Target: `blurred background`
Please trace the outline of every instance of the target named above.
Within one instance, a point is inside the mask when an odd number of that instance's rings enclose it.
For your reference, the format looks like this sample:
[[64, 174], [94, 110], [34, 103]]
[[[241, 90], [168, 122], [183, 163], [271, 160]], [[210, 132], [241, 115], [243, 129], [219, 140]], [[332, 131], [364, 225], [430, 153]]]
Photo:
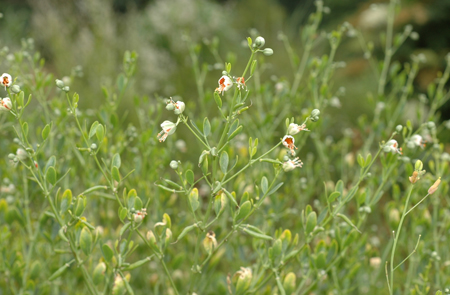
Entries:
[[[231, 62], [239, 69], [247, 60], [248, 51], [238, 47], [248, 36], [263, 35], [266, 39], [266, 46], [273, 48], [275, 55], [265, 59], [264, 78], [277, 81], [293, 77], [293, 72], [279, 33], [286, 35], [295, 51], [302, 49], [299, 33], [309, 14], [315, 10], [313, 0], [294, 1], [282, 0], [211, 1], [207, 0], [42, 0], [36, 1], [0, 0], [0, 48], [6, 46], [13, 50], [20, 47], [24, 38], [32, 38], [34, 47], [46, 59], [46, 69], [60, 78], [71, 75], [77, 76], [70, 86], [84, 97], [80, 107], [95, 107], [96, 101], [102, 98], [100, 85], [110, 86], [119, 72], [124, 50], [135, 50], [139, 55], [139, 66], [129, 99], [135, 94], [146, 95], [151, 99], [157, 96], [180, 96], [184, 101], [197, 94], [188, 47], [197, 45], [202, 59], [199, 63], [207, 63], [209, 73], [204, 84], [213, 91], [226, 61]], [[444, 57], [450, 50], [450, 0], [408, 0], [403, 2], [395, 24], [395, 31], [401, 31], [409, 24], [413, 25], [414, 38], [409, 38], [393, 58], [406, 63], [412, 54], [423, 53], [427, 58], [416, 79], [415, 85], [419, 91], [426, 91], [426, 87], [445, 66]], [[345, 109], [344, 123], [362, 113], [369, 112], [359, 101], [376, 88], [370, 68], [357, 38], [344, 38], [335, 60], [343, 60], [346, 66], [337, 71], [337, 85], [345, 87], [345, 94], [335, 103], [337, 114], [340, 107]], [[324, 0], [327, 7], [325, 16], [321, 25], [322, 30], [331, 31], [346, 21], [363, 32], [367, 42], [374, 42], [374, 54], [382, 58], [383, 54], [379, 36], [385, 31], [387, 6], [387, 1]], [[220, 39], [218, 55], [211, 54], [207, 45], [217, 41], [214, 37]], [[314, 52], [318, 55], [328, 53], [329, 45], [325, 43]], [[448, 119], [450, 115], [444, 111], [444, 118]], [[124, 100], [124, 110], [129, 101]], [[356, 76], [359, 83], [353, 83]]]

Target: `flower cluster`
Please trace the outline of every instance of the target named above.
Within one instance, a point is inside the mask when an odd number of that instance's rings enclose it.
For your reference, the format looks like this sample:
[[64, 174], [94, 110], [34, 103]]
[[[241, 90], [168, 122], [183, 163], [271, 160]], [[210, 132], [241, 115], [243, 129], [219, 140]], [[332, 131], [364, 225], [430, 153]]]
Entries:
[[171, 99], [173, 98], [171, 98], [166, 102], [167, 104], [166, 109], [170, 111], [172, 111], [173, 110], [176, 115], [179, 115], [183, 113], [185, 109], [185, 105], [184, 102], [180, 101], [176, 101], [176, 102]]
[[136, 223], [140, 223], [144, 219], [147, 214], [146, 209], [144, 208], [140, 210], [135, 212], [133, 215], [133, 218]]
[[392, 139], [391, 139], [384, 145], [383, 150], [384, 152], [388, 152], [402, 154], [402, 148], [399, 148], [398, 142], [396, 140]]
[[423, 139], [421, 135], [416, 134], [416, 135], [411, 136], [411, 137], [407, 144], [408, 148], [421, 147], [422, 149], [426, 146], [425, 142], [427, 141], [423, 140]]
[[[285, 135], [282, 139], [282, 143], [285, 147], [289, 149], [291, 156], [295, 156], [295, 149], [298, 149], [295, 145], [295, 140], [293, 136], [291, 136], [297, 134], [301, 131], [310, 131], [306, 128], [306, 124], [304, 123], [300, 125], [294, 123], [290, 123], [287, 129], [287, 135]], [[290, 159], [286, 156], [287, 160], [283, 163], [282, 167], [285, 172], [289, 172], [298, 167], [302, 167], [303, 163], [302, 162], [298, 157], [294, 159]]]

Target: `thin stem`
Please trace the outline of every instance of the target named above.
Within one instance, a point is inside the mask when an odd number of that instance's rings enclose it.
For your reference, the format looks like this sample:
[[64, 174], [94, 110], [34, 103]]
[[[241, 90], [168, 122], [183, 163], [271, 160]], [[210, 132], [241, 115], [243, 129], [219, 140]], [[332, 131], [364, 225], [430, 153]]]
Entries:
[[393, 53], [392, 43], [393, 39], [393, 29], [395, 14], [395, 8], [397, 0], [391, 0], [390, 2], [388, 15], [387, 22], [387, 29], [385, 49], [385, 55], [382, 72], [380, 78], [378, 88], [378, 95], [380, 96], [384, 95], [385, 88], [387, 77], [388, 71]]
[[400, 263], [393, 269], [394, 271], [412, 256], [416, 251], [418, 247], [420, 241], [421, 235], [419, 235], [419, 237], [415, 247], [413, 251]]
[[406, 216], [407, 209], [409, 202], [414, 186], [414, 184], [412, 184], [409, 191], [404, 207], [403, 213], [395, 235], [394, 241], [391, 254], [390, 269], [390, 286], [391, 284], [390, 294], [393, 295], [394, 287], [394, 264], [395, 252], [398, 241], [401, 231], [404, 220]]

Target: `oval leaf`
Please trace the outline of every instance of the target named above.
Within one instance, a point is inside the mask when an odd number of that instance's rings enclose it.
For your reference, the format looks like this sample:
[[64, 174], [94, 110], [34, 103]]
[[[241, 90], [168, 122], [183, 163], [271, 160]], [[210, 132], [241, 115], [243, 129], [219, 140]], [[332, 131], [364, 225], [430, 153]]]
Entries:
[[210, 133], [211, 129], [211, 127], [210, 123], [207, 117], [205, 117], [203, 124], [203, 133], [206, 138]]
[[228, 166], [229, 162], [229, 157], [226, 151], [223, 151], [220, 156], [220, 168], [221, 170], [224, 174], [227, 173]]
[[42, 137], [44, 141], [48, 138], [49, 134], [51, 129], [49, 124], [47, 124], [42, 131]]
[[97, 126], [98, 128], [99, 122], [97, 121], [95, 121], [91, 126], [89, 133], [89, 138], [92, 138], [96, 132]]
[[85, 254], [85, 255], [89, 255], [91, 251], [92, 241], [92, 236], [88, 228], [86, 227], [84, 227], [81, 232], [79, 240], [79, 244], [81, 249]]
[[186, 179], [188, 183], [192, 185], [194, 182], [194, 174], [192, 170], [187, 170], [185, 174]]
[[53, 185], [57, 184], [56, 183], [56, 171], [54, 167], [50, 167], [47, 169], [46, 176], [46, 180]]

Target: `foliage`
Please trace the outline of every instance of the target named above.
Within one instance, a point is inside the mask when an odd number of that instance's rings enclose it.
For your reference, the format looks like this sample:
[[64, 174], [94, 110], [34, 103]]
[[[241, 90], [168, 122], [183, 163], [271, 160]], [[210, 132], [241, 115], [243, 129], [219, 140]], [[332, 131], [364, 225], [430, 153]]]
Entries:
[[[101, 88], [101, 103], [94, 109], [79, 109], [78, 104], [91, 98], [72, 91], [83, 71], [77, 67], [65, 78], [57, 79], [45, 69], [45, 63], [38, 52], [34, 52], [32, 39], [23, 40], [21, 49], [13, 52], [5, 48], [0, 52], [0, 61], [5, 73], [1, 78], [1, 147], [5, 155], [0, 161], [1, 186], [0, 207], [0, 290], [5, 294], [293, 294], [387, 294], [429, 294], [449, 291], [450, 279], [446, 234], [450, 226], [448, 207], [449, 154], [439, 136], [447, 131], [448, 122], [441, 125], [439, 108], [450, 98], [446, 85], [450, 72], [450, 54], [445, 69], [428, 88], [427, 93], [418, 93], [413, 83], [424, 58], [419, 54], [403, 64], [394, 60], [396, 52], [407, 39], [416, 36], [410, 27], [399, 33], [394, 32], [394, 20], [399, 3], [392, 0], [386, 9], [387, 29], [379, 49], [366, 40], [363, 33], [346, 22], [330, 33], [319, 30], [325, 8], [320, 0], [301, 33], [302, 50], [295, 49], [287, 36], [279, 34], [287, 53], [273, 52], [265, 38], [253, 36], [246, 40], [250, 56], [247, 63], [239, 64], [233, 54], [215, 74], [219, 85], [210, 84], [212, 64], [202, 63], [206, 50], [220, 62], [218, 38], [200, 46], [195, 39], [185, 38], [186, 50], [178, 52], [190, 58], [194, 75], [188, 77], [197, 90], [197, 96], [188, 99], [156, 97], [156, 104], [144, 95], [134, 95], [135, 75], [141, 57], [134, 51], [125, 51], [120, 72], [113, 82]], [[335, 111], [346, 91], [337, 82], [336, 71], [346, 65], [335, 59], [341, 44], [348, 37], [357, 39], [372, 70], [377, 87], [367, 95], [373, 117], [359, 116], [357, 126], [343, 129], [341, 121], [347, 110]], [[290, 78], [264, 79], [265, 63], [273, 55], [286, 55], [294, 73]], [[414, 115], [404, 122], [402, 115], [407, 106], [414, 109]], [[377, 60], [373, 50], [384, 50], [383, 60]], [[318, 47], [329, 49], [329, 54], [317, 55]], [[414, 105], [409, 102], [418, 95], [420, 101]]]

